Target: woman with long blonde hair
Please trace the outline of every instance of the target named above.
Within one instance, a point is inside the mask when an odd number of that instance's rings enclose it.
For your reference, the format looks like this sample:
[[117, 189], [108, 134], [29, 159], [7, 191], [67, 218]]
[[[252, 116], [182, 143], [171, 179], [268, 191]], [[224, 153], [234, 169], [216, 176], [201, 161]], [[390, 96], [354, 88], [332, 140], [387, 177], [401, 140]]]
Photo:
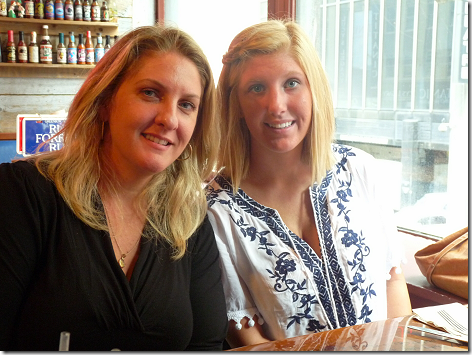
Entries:
[[377, 188], [375, 160], [365, 152], [355, 148], [333, 143], [335, 123], [329, 84], [313, 44], [296, 23], [273, 20], [248, 27], [235, 37], [223, 59], [223, 67], [217, 87], [221, 104], [222, 144], [219, 159], [219, 173], [207, 188], [210, 221], [214, 229], [220, 253], [229, 325], [228, 342], [234, 347], [281, 339], [412, 313], [409, 298], [401, 268], [402, 254], [391, 212], [386, 209], [382, 194]]
[[214, 81], [207, 59], [193, 39], [180, 30], [156, 25], [138, 28], [123, 36], [98, 63], [90, 73], [72, 102], [63, 130], [64, 146], [61, 150], [38, 154], [22, 161], [0, 165], [0, 286], [0, 349], [5, 350], [57, 350], [61, 331], [70, 332], [70, 350], [172, 350], [221, 349], [226, 330], [224, 298], [218, 264], [218, 254], [211, 226], [205, 218], [207, 209], [202, 184], [214, 168], [219, 135], [216, 114]]

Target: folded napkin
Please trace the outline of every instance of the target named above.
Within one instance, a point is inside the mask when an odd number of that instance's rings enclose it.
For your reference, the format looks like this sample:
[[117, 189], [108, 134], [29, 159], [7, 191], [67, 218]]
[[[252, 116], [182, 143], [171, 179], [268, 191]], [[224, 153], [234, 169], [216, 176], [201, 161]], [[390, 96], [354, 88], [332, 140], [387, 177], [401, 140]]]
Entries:
[[[442, 330], [450, 334], [456, 335], [461, 340], [468, 342], [468, 326], [469, 310], [467, 306], [459, 303], [453, 303], [449, 304], [434, 306], [413, 309], [414, 317], [421, 322]], [[446, 318], [442, 316], [440, 311], [445, 311], [452, 319], [449, 323]], [[450, 325], [455, 321], [465, 329], [459, 330], [457, 326]]]

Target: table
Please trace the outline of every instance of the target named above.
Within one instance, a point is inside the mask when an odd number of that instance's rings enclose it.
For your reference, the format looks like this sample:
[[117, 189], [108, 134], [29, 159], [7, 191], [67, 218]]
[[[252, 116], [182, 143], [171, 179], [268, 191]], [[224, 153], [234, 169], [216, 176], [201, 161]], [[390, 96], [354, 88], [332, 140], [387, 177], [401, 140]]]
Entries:
[[409, 328], [407, 325], [435, 329], [416, 320], [411, 316], [407, 316], [379, 321], [317, 333], [259, 344], [232, 349], [229, 351], [345, 351], [468, 351], [468, 343], [431, 334]]

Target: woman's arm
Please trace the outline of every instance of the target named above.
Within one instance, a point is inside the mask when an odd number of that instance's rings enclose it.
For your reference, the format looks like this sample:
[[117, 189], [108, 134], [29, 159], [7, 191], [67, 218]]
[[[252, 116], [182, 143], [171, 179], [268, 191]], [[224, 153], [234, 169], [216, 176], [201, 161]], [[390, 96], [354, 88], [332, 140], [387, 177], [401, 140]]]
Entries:
[[194, 249], [188, 251], [192, 256], [190, 294], [192, 306], [193, 320], [193, 333], [191, 341], [186, 350], [222, 350], [223, 343], [227, 330], [227, 320], [225, 298], [221, 278], [221, 270], [219, 264], [219, 255], [215, 239], [211, 225], [206, 217], [203, 224], [192, 238], [196, 238]]
[[387, 318], [393, 318], [408, 315], [412, 313], [411, 304], [407, 287], [403, 272], [402, 270], [398, 275], [395, 270], [400, 270], [402, 269], [393, 267], [390, 271], [391, 279], [387, 281]]
[[249, 325], [249, 319], [246, 317], [241, 320], [242, 327], [240, 330], [236, 328], [237, 323], [233, 320], [230, 320], [229, 325], [227, 336], [227, 341], [232, 348], [235, 348], [243, 346], [257, 344], [270, 341], [270, 340], [266, 338], [262, 328], [258, 321], [258, 316], [255, 314], [254, 319], [255, 324], [251, 328]]

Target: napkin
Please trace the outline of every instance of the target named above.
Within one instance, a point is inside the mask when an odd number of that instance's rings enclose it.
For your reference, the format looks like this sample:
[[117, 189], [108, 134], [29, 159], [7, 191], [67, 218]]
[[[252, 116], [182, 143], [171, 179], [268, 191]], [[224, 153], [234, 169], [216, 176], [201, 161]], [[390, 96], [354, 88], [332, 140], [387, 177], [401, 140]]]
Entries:
[[[421, 322], [442, 330], [450, 334], [456, 335], [462, 340], [468, 342], [468, 320], [469, 311], [467, 306], [456, 302], [456, 303], [447, 304], [413, 309], [414, 317]], [[465, 333], [456, 330], [438, 313], [440, 310], [444, 310], [457, 322], [467, 329]]]

